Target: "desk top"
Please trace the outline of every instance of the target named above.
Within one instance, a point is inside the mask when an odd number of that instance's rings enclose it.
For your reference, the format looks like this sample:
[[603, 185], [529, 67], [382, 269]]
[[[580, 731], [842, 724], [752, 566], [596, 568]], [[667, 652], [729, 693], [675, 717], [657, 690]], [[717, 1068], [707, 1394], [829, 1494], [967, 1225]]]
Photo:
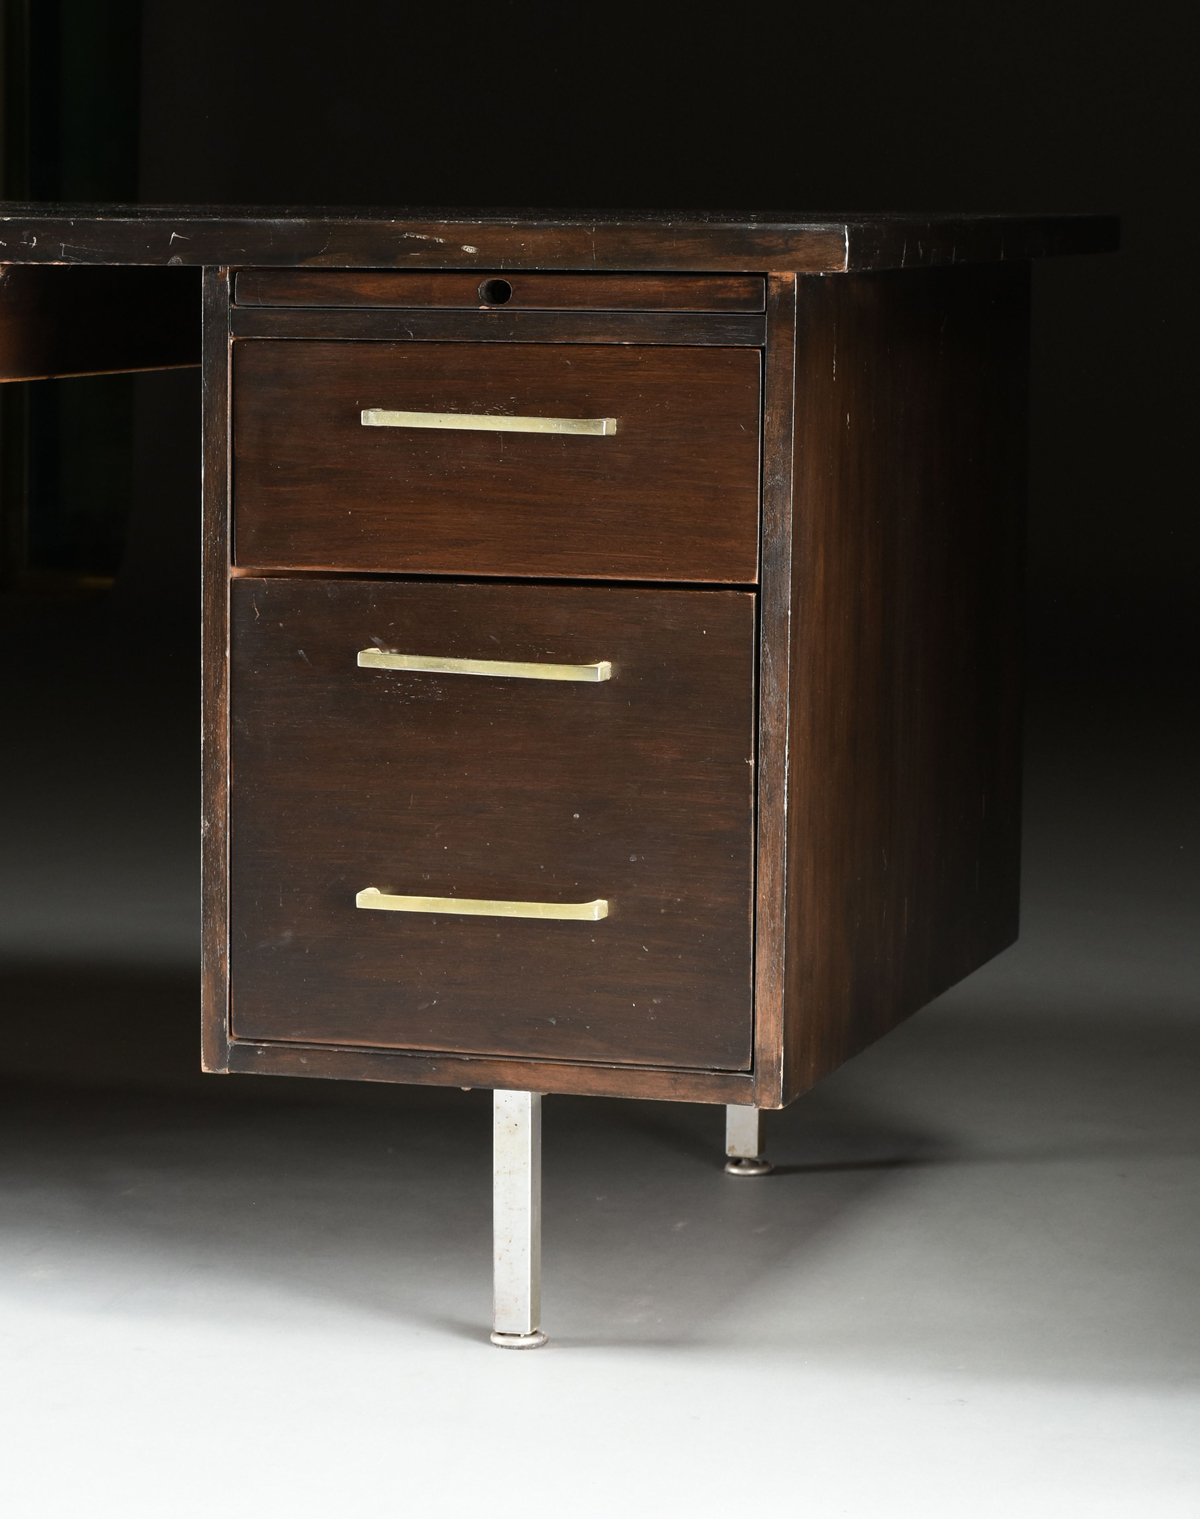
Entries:
[[89, 205], [0, 203], [0, 263], [46, 264], [257, 265], [274, 266], [479, 269], [640, 269], [830, 273], [996, 262], [1116, 250], [1120, 221], [1113, 215], [812, 215], [790, 212], [431, 209]]

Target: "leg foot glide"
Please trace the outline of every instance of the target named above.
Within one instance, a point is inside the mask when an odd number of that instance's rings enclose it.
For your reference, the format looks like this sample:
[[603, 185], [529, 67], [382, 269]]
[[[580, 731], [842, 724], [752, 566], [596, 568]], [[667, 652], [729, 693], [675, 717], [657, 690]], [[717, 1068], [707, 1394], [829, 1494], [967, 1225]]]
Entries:
[[547, 1341], [547, 1335], [539, 1330], [528, 1334], [512, 1334], [496, 1331], [491, 1334], [490, 1339], [492, 1344], [500, 1348], [519, 1349], [532, 1349], [542, 1347]]
[[753, 1158], [732, 1158], [727, 1161], [724, 1168], [726, 1173], [731, 1175], [749, 1177], [763, 1176], [771, 1172], [773, 1168], [772, 1163], [761, 1157]]

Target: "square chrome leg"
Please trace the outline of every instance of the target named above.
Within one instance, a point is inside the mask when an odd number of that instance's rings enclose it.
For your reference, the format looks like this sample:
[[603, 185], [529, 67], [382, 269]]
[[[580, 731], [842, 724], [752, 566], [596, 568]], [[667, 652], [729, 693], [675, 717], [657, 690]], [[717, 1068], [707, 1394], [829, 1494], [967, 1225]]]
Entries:
[[760, 1128], [761, 1113], [757, 1108], [738, 1105], [726, 1105], [726, 1149], [727, 1159], [725, 1169], [728, 1174], [742, 1176], [762, 1176], [772, 1171], [772, 1164], [763, 1158]]
[[537, 1348], [547, 1341], [540, 1328], [541, 1249], [541, 1094], [523, 1091], [496, 1090], [493, 1095], [494, 1129], [493, 1202], [494, 1276], [492, 1343], [503, 1348]]

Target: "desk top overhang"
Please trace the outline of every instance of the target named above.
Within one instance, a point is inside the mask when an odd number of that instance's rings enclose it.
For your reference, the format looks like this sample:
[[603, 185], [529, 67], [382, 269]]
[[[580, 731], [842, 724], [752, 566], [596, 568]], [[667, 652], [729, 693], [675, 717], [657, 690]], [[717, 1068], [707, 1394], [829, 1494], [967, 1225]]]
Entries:
[[234, 265], [389, 268], [764, 271], [827, 274], [970, 263], [1009, 262], [1052, 256], [1112, 251], [1118, 246], [1118, 218], [1095, 215], [808, 215], [788, 212], [636, 211], [518, 211], [405, 208], [284, 208], [22, 204], [0, 202], [0, 263], [68, 265]]

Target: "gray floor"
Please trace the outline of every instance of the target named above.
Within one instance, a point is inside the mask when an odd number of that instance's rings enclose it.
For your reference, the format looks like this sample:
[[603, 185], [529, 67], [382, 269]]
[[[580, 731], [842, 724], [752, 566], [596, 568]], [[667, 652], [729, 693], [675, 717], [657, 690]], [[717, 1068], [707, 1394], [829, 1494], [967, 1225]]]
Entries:
[[[196, 1075], [194, 683], [186, 651], [149, 648], [117, 619], [4, 633], [10, 684], [0, 809], [0, 1124], [0, 1419], [6, 1516], [424, 1516], [792, 1513], [877, 1519], [911, 1516], [1192, 1516], [1200, 1511], [1200, 1324], [1196, 1310], [1200, 1028], [1195, 715], [1179, 691], [1047, 686], [1031, 708], [1024, 930], [1020, 944], [766, 1125], [776, 1174], [756, 1182], [722, 1175], [720, 1113], [699, 1107], [550, 1098], [546, 1105], [546, 1350], [514, 1356], [489, 1347], [489, 1095]], [[66, 640], [69, 662], [38, 658]]]

